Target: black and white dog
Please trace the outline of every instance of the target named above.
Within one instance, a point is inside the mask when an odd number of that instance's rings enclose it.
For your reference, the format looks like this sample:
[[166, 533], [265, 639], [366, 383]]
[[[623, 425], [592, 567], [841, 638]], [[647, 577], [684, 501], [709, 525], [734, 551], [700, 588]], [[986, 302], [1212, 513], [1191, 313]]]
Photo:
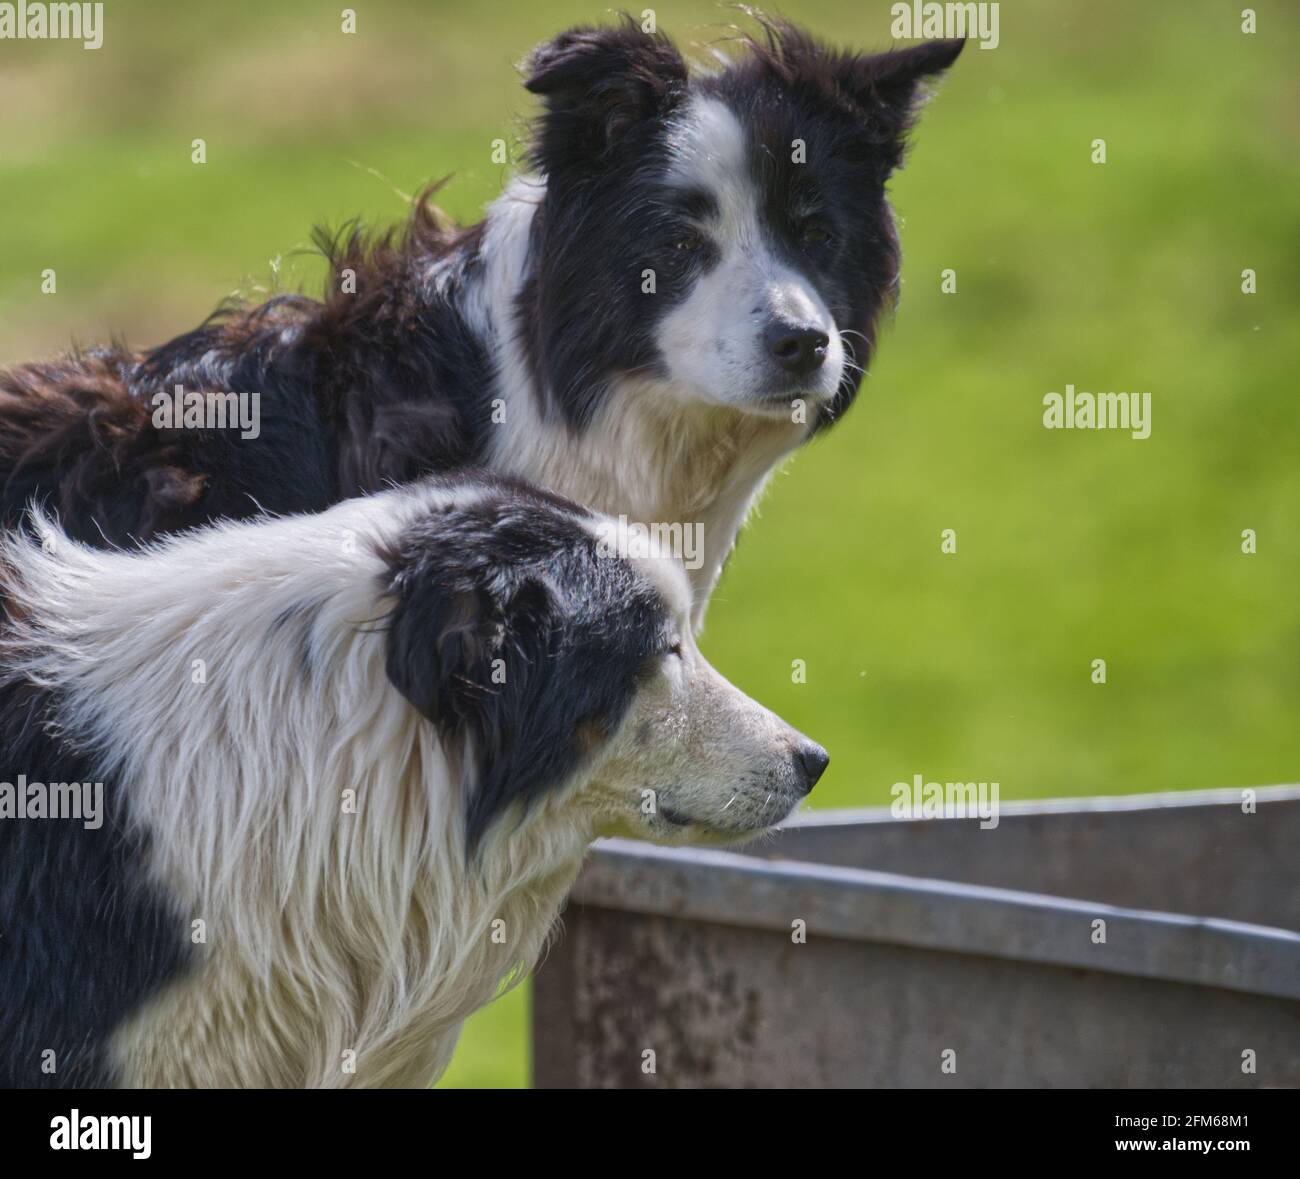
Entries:
[[[781, 458], [848, 409], [874, 345], [876, 318], [897, 291], [899, 249], [885, 192], [926, 81], [953, 63], [963, 43], [935, 42], [873, 56], [831, 51], [790, 25], [773, 22], [707, 71], [690, 72], [674, 44], [627, 19], [613, 27], [575, 29], [540, 47], [529, 60], [526, 86], [544, 102], [529, 151], [533, 171], [514, 180], [480, 225], [458, 231], [421, 200], [405, 233], [369, 242], [357, 235], [326, 243], [333, 270], [324, 301], [283, 295], [257, 307], [228, 309], [201, 327], [151, 351], [100, 350], [0, 373], [0, 522], [15, 522], [33, 497], [50, 504], [72, 535], [90, 543], [129, 544], [217, 518], [319, 510], [343, 498], [473, 464], [509, 473], [631, 521], [697, 524], [703, 548], [692, 576], [696, 622], [754, 497]], [[191, 429], [155, 420], [158, 401], [179, 389], [202, 402]], [[225, 398], [259, 398], [258, 437], [224, 425]]]
[[590, 840], [623, 834], [668, 843], [746, 839], [781, 820], [813, 786], [827, 762], [825, 752], [728, 684], [703, 659], [689, 630], [690, 590], [681, 564], [663, 555], [623, 558], [609, 553], [609, 520], [523, 485], [487, 476], [420, 482], [288, 519], [220, 523], [125, 553], [82, 545], [42, 518], [0, 546], [0, 936], [0, 1085], [253, 1086], [426, 1085], [446, 1067], [464, 1018], [533, 965]]

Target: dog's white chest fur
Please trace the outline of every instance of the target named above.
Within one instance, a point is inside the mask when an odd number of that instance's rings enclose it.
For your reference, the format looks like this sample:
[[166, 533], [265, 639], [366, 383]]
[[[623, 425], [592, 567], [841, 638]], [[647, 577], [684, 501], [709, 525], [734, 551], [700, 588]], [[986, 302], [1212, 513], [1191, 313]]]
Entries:
[[807, 426], [750, 417], [724, 408], [687, 406], [673, 400], [670, 391], [654, 383], [628, 381], [589, 429], [576, 437], [560, 422], [541, 422], [534, 416], [503, 432], [498, 467], [540, 483], [604, 512], [647, 524], [698, 524], [701, 552], [690, 573], [695, 604], [693, 614], [696, 630], [702, 622], [704, 608], [747, 513], [776, 463], [804, 440]]

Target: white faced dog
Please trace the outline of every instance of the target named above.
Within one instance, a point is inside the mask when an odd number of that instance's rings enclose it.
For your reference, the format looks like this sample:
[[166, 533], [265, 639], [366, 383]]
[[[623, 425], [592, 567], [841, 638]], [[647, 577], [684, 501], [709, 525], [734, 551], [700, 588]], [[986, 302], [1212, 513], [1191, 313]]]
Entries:
[[692, 641], [688, 581], [674, 560], [607, 555], [599, 540], [601, 517], [521, 484], [478, 475], [408, 485], [310, 515], [215, 525], [125, 553], [85, 547], [42, 518], [3, 541], [0, 583], [0, 1085], [169, 1086], [425, 1086], [447, 1066], [463, 1019], [534, 965], [590, 840], [617, 833], [668, 843], [744, 840], [782, 819], [812, 787], [828, 761], [824, 751], [722, 680]]

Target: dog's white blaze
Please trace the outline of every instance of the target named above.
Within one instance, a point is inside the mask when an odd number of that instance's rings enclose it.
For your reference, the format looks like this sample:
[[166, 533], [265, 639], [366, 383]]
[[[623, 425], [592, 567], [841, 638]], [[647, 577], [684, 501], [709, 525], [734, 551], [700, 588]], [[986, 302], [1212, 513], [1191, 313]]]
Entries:
[[[775, 370], [762, 340], [763, 327], [774, 317], [822, 327], [830, 338], [825, 361], [798, 396], [814, 401], [833, 396], [842, 377], [844, 350], [834, 319], [815, 288], [772, 252], [760, 215], [758, 193], [749, 170], [745, 132], [734, 113], [718, 99], [694, 97], [670, 134], [671, 181], [679, 186], [704, 189], [717, 201], [718, 212], [705, 228], [721, 258], [695, 285], [690, 294], [662, 321], [659, 347], [676, 382], [719, 404], [745, 406], [768, 395]], [[788, 403], [777, 411], [789, 413]]]

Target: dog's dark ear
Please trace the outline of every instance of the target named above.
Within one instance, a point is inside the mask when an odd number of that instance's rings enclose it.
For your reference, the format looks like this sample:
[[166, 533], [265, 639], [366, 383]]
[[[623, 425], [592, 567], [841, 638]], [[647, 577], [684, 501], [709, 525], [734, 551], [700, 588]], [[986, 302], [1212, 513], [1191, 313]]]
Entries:
[[953, 64], [966, 43], [962, 40], [936, 40], [879, 54], [870, 55], [831, 50], [794, 25], [777, 21], [763, 22], [763, 39], [750, 41], [761, 66], [786, 86], [810, 88], [863, 122], [872, 140], [886, 149], [886, 163], [894, 167], [902, 157], [902, 141], [914, 121], [927, 91], [927, 85]]
[[633, 128], [668, 113], [686, 91], [687, 65], [673, 44], [661, 33], [647, 33], [630, 17], [625, 16], [617, 26], [574, 28], [535, 49], [527, 64], [526, 88], [544, 99], [545, 107], [532, 152], [536, 166], [551, 175], [573, 164], [598, 165]]
[[931, 41], [907, 48], [870, 56], [846, 55], [839, 62], [838, 78], [842, 87], [870, 114], [876, 114], [895, 137], [900, 137], [910, 126], [926, 93], [927, 86], [954, 63], [965, 45], [963, 39]]
[[418, 532], [406, 537], [409, 550], [393, 561], [394, 573], [387, 590], [397, 601], [389, 622], [387, 670], [390, 681], [422, 715], [434, 722], [445, 737], [479, 728], [486, 704], [494, 696], [505, 652], [531, 651], [544, 642], [554, 606], [544, 585], [484, 543], [492, 539], [485, 529], [471, 537], [481, 546], [474, 552], [457, 550], [455, 535], [430, 544]]
[[392, 683], [420, 713], [447, 731], [459, 727], [473, 711], [475, 697], [484, 693], [493, 645], [492, 620], [497, 611], [486, 594], [469, 585], [438, 587], [428, 584], [418, 589], [411, 584], [415, 578], [398, 575], [410, 588], [405, 587], [390, 623], [386, 670]]

